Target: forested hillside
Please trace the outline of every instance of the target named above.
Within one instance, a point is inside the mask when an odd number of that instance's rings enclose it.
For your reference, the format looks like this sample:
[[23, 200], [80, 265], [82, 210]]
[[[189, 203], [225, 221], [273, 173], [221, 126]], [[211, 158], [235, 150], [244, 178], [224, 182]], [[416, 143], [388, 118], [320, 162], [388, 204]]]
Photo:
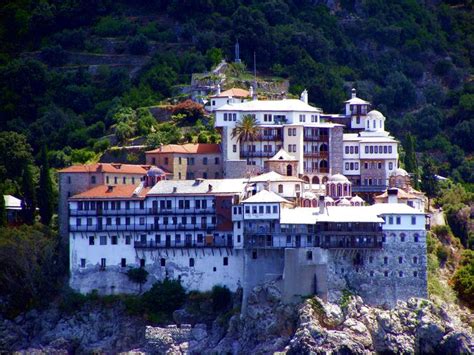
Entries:
[[[161, 0], [155, 1], [44, 1], [4, 1], [0, 8], [0, 122], [2, 130], [16, 131], [25, 135], [37, 155], [41, 146], [47, 142], [52, 166], [57, 167], [88, 159], [108, 146], [108, 141], [100, 140], [114, 126], [124, 138], [164, 130], [170, 135], [158, 135], [158, 139], [167, 141], [187, 138], [172, 127], [155, 127], [146, 110], [139, 110], [179, 94], [179, 84], [188, 84], [192, 73], [207, 71], [223, 57], [232, 60], [235, 40], [239, 39], [243, 61], [251, 65], [256, 51], [258, 73], [290, 79], [290, 93], [298, 94], [307, 87], [311, 102], [329, 112], [339, 112], [351, 86], [355, 86], [360, 96], [366, 98], [388, 117], [388, 128], [403, 142], [408, 131], [415, 135], [417, 152], [429, 152], [438, 162], [439, 173], [464, 182], [474, 182], [474, 162], [471, 156], [474, 149], [474, 84], [472, 80], [472, 65], [474, 58], [474, 14], [470, 1], [418, 2], [414, 0], [385, 1], [371, 0], [362, 1], [348, 0], [332, 2], [329, 8], [322, 1]], [[92, 69], [84, 64], [94, 60], [100, 63]]]

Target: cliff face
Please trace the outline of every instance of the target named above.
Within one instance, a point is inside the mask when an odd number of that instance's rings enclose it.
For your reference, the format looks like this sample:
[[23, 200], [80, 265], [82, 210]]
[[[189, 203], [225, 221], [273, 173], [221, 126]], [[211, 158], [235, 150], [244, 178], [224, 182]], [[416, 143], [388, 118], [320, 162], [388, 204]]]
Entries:
[[346, 297], [341, 306], [325, 302], [317, 298], [307, 299], [297, 307], [283, 304], [278, 289], [271, 284], [255, 288], [249, 298], [246, 316], [234, 315], [227, 321], [222, 317], [208, 324], [198, 323], [198, 319], [187, 319], [182, 311], [177, 311], [180, 317], [175, 317], [178, 323], [187, 321], [195, 325], [181, 324], [164, 327], [145, 326], [143, 321], [128, 316], [121, 305], [102, 308], [83, 307], [72, 315], [61, 315], [57, 308], [41, 312], [32, 311], [12, 321], [0, 319], [0, 350], [4, 351], [37, 349], [45, 353], [56, 351], [65, 353], [73, 351], [82, 352], [98, 351], [103, 352], [116, 352], [133, 350], [137, 353], [163, 353], [176, 354], [199, 353], [266, 354], [278, 351], [285, 354], [414, 353], [444, 353], [449, 354], [470, 353], [474, 351], [474, 339], [471, 326], [474, 322], [473, 315], [454, 306], [439, 306], [424, 299], [411, 299], [407, 302], [401, 302], [391, 310], [367, 307], [359, 296]]

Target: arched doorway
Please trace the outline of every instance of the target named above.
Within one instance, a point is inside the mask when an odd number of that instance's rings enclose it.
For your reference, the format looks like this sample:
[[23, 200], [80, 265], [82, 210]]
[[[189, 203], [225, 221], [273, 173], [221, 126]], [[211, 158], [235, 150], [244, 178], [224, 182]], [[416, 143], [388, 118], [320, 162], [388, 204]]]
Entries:
[[291, 176], [293, 175], [292, 172], [292, 166], [293, 165], [289, 164], [287, 166], [287, 176]]

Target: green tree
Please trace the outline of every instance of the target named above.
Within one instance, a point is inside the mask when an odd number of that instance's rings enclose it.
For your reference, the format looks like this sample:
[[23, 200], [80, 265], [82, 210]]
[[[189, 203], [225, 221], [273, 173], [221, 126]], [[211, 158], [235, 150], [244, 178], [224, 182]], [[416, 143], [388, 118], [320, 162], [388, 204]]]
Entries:
[[409, 172], [413, 173], [413, 186], [418, 189], [418, 166], [416, 157], [415, 146], [415, 137], [408, 133], [406, 137], [405, 146], [405, 157], [404, 161], [406, 170]]
[[433, 160], [430, 158], [425, 158], [425, 161], [423, 165], [423, 172], [421, 178], [422, 189], [426, 194], [428, 198], [428, 212], [430, 209], [430, 200], [437, 196], [439, 189], [438, 182], [436, 176], [436, 169]]
[[11, 179], [15, 180], [22, 175], [24, 165], [31, 163], [33, 159], [31, 146], [29, 145], [25, 136], [15, 132], [5, 131], [0, 133], [0, 180]]
[[7, 224], [7, 214], [3, 189], [0, 189], [0, 227], [5, 227]]
[[165, 279], [154, 284], [151, 289], [143, 294], [143, 299], [148, 309], [153, 312], [160, 313], [170, 314], [184, 304], [186, 292], [180, 282], [181, 281], [167, 279]]
[[251, 115], [244, 115], [241, 120], [237, 122], [235, 127], [233, 129], [231, 134], [232, 138], [237, 138], [238, 142], [241, 144], [245, 142], [252, 141], [256, 138], [259, 132], [258, 122], [255, 116]]
[[134, 127], [133, 127], [129, 124], [126, 122], [120, 122], [116, 125], [115, 130], [115, 134], [117, 138], [118, 141], [123, 144], [124, 143], [130, 138], [133, 137], [133, 136], [135, 132]]
[[41, 221], [44, 225], [49, 225], [51, 221], [54, 211], [54, 196], [49, 166], [47, 150], [45, 146], [42, 147], [40, 158], [40, 176], [39, 180], [38, 201], [39, 212]]
[[454, 288], [458, 294], [461, 299], [467, 303], [469, 307], [474, 308], [474, 251], [470, 250], [465, 250], [462, 255], [460, 266], [455, 273], [452, 279]]
[[139, 292], [141, 295], [143, 283], [144, 284], [145, 284], [147, 280], [149, 274], [144, 268], [140, 267], [141, 268], [132, 268], [127, 271], [127, 275], [130, 281], [139, 284]]
[[32, 224], [34, 223], [36, 207], [36, 199], [35, 186], [33, 176], [32, 167], [30, 164], [26, 164], [23, 168], [22, 181], [22, 211], [23, 219], [26, 224]]

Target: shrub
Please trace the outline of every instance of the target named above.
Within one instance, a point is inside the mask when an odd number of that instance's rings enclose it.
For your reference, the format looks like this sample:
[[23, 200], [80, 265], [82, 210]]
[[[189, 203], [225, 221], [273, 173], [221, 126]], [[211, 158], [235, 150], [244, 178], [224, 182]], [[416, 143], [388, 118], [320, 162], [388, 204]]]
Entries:
[[148, 41], [146, 37], [142, 34], [139, 34], [135, 36], [127, 39], [127, 43], [129, 52], [134, 55], [144, 55], [148, 53], [149, 49]]
[[232, 296], [230, 290], [225, 286], [216, 285], [212, 289], [211, 293], [213, 312], [221, 312], [230, 309], [232, 305]]
[[449, 253], [448, 249], [444, 245], [440, 245], [437, 247], [436, 254], [440, 263], [440, 265], [444, 265], [448, 259]]
[[165, 279], [154, 284], [151, 289], [143, 294], [143, 298], [146, 309], [153, 313], [164, 313], [169, 315], [184, 304], [185, 298], [185, 291], [179, 280], [175, 280]]
[[147, 282], [148, 272], [143, 268], [132, 268], [127, 271], [127, 275], [130, 281], [139, 284], [139, 293], [141, 293], [142, 289], [142, 285]]
[[470, 250], [465, 250], [462, 256], [460, 266], [454, 275], [452, 279], [453, 287], [458, 294], [461, 299], [467, 303], [469, 307], [474, 308], [474, 251]]
[[115, 18], [110, 16], [106, 16], [101, 18], [95, 26], [94, 31], [96, 35], [103, 36], [116, 36], [125, 35], [129, 33], [132, 28], [131, 24], [127, 20]]

